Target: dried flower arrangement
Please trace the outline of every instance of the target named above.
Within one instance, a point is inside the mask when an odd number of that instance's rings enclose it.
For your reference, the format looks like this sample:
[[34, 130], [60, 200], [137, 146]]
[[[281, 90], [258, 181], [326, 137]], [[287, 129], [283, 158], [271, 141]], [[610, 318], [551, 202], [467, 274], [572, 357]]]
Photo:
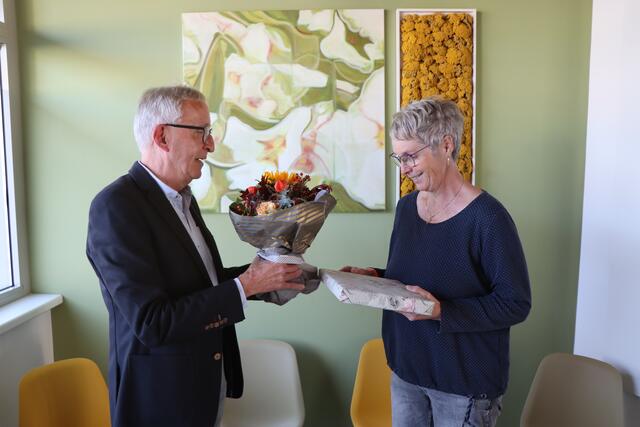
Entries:
[[251, 186], [241, 192], [237, 200], [229, 206], [230, 211], [244, 216], [269, 215], [281, 209], [286, 209], [305, 202], [316, 200], [320, 192], [329, 193], [331, 189], [330, 185], [321, 184], [311, 188], [307, 186], [311, 176], [300, 173], [288, 172], [265, 172], [255, 186]]

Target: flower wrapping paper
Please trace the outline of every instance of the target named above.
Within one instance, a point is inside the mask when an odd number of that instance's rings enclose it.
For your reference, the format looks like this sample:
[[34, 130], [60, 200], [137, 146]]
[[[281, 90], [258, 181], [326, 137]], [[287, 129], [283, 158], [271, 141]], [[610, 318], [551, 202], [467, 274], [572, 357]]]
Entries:
[[303, 272], [300, 283], [304, 283], [305, 287], [303, 291], [291, 290], [281, 290], [257, 295], [257, 297], [266, 301], [281, 305], [292, 299], [300, 292], [307, 294], [313, 292], [318, 288], [320, 281], [317, 268], [304, 262], [302, 255], [312, 243], [327, 217], [336, 204], [334, 197], [327, 193], [322, 195], [314, 201], [305, 202], [286, 209], [278, 210], [268, 215], [249, 216], [239, 215], [233, 212], [229, 212], [232, 223], [240, 239], [259, 249], [256, 255], [270, 262], [282, 263], [299, 264]]
[[340, 302], [351, 304], [355, 304], [395, 311], [409, 312], [426, 315], [432, 315], [434, 303], [406, 289], [404, 284], [398, 281], [384, 278], [362, 275], [327, 269], [320, 269], [321, 280]]

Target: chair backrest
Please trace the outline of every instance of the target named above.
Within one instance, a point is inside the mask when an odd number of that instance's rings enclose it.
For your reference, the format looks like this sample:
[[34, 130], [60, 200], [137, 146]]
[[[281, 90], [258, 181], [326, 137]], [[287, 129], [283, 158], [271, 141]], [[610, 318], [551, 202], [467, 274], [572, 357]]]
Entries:
[[390, 391], [391, 371], [388, 366], [381, 338], [371, 340], [364, 344], [361, 352], [355, 380], [351, 404], [351, 419], [355, 427], [386, 427], [391, 426], [391, 400]]
[[606, 363], [586, 357], [561, 353], [547, 355], [540, 363], [532, 384], [521, 415], [521, 427], [552, 427], [556, 426], [569, 427], [577, 426], [584, 427], [623, 427], [623, 392], [621, 375], [615, 368]]
[[110, 422], [108, 392], [106, 384], [98, 367], [92, 360], [81, 358], [75, 358], [59, 361], [32, 369], [22, 377], [19, 387], [19, 419], [20, 427], [110, 427]]
[[240, 399], [225, 399], [222, 427], [252, 427], [256, 426], [267, 427], [300, 427], [304, 424], [305, 412], [302, 391], [295, 352], [291, 345], [281, 341], [269, 340], [241, 340], [239, 344], [243, 370], [244, 384], [244, 393]]

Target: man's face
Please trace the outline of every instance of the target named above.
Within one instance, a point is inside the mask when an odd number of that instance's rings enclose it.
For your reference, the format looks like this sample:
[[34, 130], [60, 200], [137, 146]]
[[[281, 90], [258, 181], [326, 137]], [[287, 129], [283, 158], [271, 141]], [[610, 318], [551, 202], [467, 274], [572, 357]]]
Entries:
[[[206, 158], [208, 153], [214, 151], [213, 139], [208, 135], [203, 142], [203, 131], [199, 129], [193, 129], [164, 126], [164, 136], [168, 147], [167, 156], [168, 167], [181, 189], [187, 186], [191, 181], [200, 177], [204, 159]], [[175, 123], [189, 126], [210, 127], [210, 118], [208, 108], [205, 102], [188, 100], [182, 104], [182, 116]]]

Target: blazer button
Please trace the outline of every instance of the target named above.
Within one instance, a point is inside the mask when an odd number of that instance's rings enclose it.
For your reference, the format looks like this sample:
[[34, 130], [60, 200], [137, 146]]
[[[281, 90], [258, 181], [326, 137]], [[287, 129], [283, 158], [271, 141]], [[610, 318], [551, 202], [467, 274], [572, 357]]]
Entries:
[[221, 353], [218, 352], [213, 355], [214, 360], [219, 361], [222, 357]]

